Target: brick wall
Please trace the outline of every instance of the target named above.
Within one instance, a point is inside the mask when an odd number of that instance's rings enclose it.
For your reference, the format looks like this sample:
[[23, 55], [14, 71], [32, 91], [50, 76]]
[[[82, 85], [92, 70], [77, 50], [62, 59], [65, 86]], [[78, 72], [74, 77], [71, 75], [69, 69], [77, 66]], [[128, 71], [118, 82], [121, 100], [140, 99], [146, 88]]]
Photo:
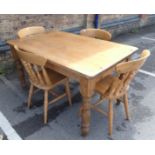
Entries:
[[[106, 30], [108, 30], [112, 33], [113, 37], [114, 37], [122, 33], [128, 32], [130, 31], [134, 31], [134, 30], [148, 25], [155, 24], [155, 15], [147, 15], [129, 14], [101, 14], [99, 15], [98, 28], [108, 29]], [[88, 15], [87, 20], [87, 27], [94, 27], [94, 15]]]
[[85, 25], [85, 15], [66, 15], [62, 15], [58, 14], [60, 15], [0, 15], [0, 39], [8, 39], [13, 38], [15, 37], [18, 30], [25, 27], [37, 25], [43, 26], [47, 29], [54, 29], [52, 28], [61, 29], [66, 29], [80, 27], [84, 25]]
[[113, 37], [117, 36], [119, 34], [131, 31], [133, 31], [138, 28], [140, 28], [146, 25], [150, 25], [150, 24], [155, 23], [153, 20], [152, 23], [148, 22], [151, 20], [149, 15], [147, 15], [145, 19], [141, 16], [137, 14], [118, 14], [116, 15], [100, 15], [100, 28], [104, 28], [109, 30], [113, 35]]
[[[65, 30], [71, 32], [76, 32], [78, 33], [82, 28], [93, 27], [94, 27], [94, 21], [95, 15], [93, 14], [86, 15], [84, 14], [66, 14], [60, 15], [62, 14], [56, 15], [57, 14], [51, 15], [42, 15], [44, 14], [38, 15], [29, 15], [31, 14], [25, 15], [17, 15], [19, 14], [12, 15], [8, 15], [0, 14], [0, 40], [6, 40], [10, 39], [15, 38], [18, 30], [25, 27], [38, 25], [43, 26], [47, 29], [52, 29]], [[112, 33], [113, 37], [118, 35], [118, 34], [126, 32], [148, 25], [154, 24], [155, 22], [155, 15], [142, 15], [114, 14], [100, 14], [98, 22], [99, 28], [103, 28], [107, 29]], [[2, 52], [0, 52], [0, 73], [7, 69], [12, 68], [13, 64], [13, 62], [9, 52], [5, 55], [1, 55]]]
[[[61, 15], [62, 14], [56, 15], [58, 14], [50, 15], [15, 15], [5, 15], [1, 14], [0, 17], [0, 39], [4, 39], [5, 40], [16, 37], [16, 34], [19, 29], [29, 26], [39, 25], [43, 26], [47, 29], [51, 29], [68, 30], [73, 32], [77, 30], [78, 31], [83, 28], [88, 27], [94, 27], [94, 19], [95, 15], [92, 14], [88, 15], [81, 14], [77, 14], [71, 15], [73, 14], [67, 15], [69, 14]], [[155, 23], [155, 17], [150, 19], [150, 15], [138, 15], [118, 14], [102, 14], [100, 15], [99, 16], [99, 28], [105, 28], [111, 31], [112, 33], [117, 34], [123, 32], [128, 31], [133, 28], [138, 27], [140, 27], [151, 24], [151, 23]], [[137, 18], [137, 21], [133, 22], [129, 17], [133, 17]], [[127, 19], [126, 22], [122, 20]]]

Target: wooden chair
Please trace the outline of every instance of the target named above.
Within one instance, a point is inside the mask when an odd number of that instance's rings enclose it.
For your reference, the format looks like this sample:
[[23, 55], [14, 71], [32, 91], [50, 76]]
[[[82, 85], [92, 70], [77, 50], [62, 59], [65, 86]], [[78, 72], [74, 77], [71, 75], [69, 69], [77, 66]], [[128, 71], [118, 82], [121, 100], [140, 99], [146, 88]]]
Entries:
[[[125, 115], [127, 120], [129, 119], [128, 106], [128, 91], [129, 85], [131, 81], [134, 77], [140, 67], [144, 64], [145, 60], [149, 57], [150, 53], [150, 51], [146, 50], [144, 50], [141, 54], [140, 58], [130, 61], [121, 63], [116, 66], [116, 75], [110, 75], [106, 77], [100, 81], [96, 84], [96, 93], [97, 91], [100, 95], [100, 98], [98, 102], [92, 105], [91, 104], [91, 108], [107, 116], [108, 117], [109, 125], [109, 133], [110, 137], [112, 135], [113, 117], [113, 103], [119, 98], [124, 103]], [[106, 99], [107, 99], [109, 103], [108, 104], [108, 112], [103, 111], [103, 109], [99, 108], [98, 105], [100, 105]]]
[[[45, 68], [45, 67], [47, 60], [44, 58], [38, 55], [33, 54], [33, 53], [21, 51], [18, 47], [15, 47], [17, 53], [25, 69], [28, 74], [30, 82], [30, 88], [28, 98], [28, 106], [29, 108], [32, 104], [31, 100], [34, 92], [34, 88], [40, 89], [44, 91], [44, 121], [45, 125], [47, 123], [48, 107], [49, 104], [52, 104], [60, 99], [61, 99], [67, 95], [69, 102], [70, 105], [72, 105], [71, 100], [71, 95], [69, 86], [69, 82], [68, 78], [52, 70]], [[58, 95], [51, 91], [52, 89], [61, 84], [62, 84], [65, 86], [66, 92], [63, 94], [58, 96]], [[51, 94], [57, 97], [51, 101], [48, 101], [48, 95], [49, 93], [53, 93]]]
[[[29, 36], [31, 35], [40, 34], [38, 33], [43, 33], [45, 32], [45, 28], [41, 26], [33, 26], [31, 27], [27, 27], [22, 29], [17, 32], [17, 36], [20, 38], [24, 38]], [[15, 60], [16, 64], [16, 66], [18, 73], [19, 78], [23, 80], [22, 81], [21, 86], [24, 87], [26, 86], [25, 73], [22, 69], [23, 67], [22, 63], [20, 62], [18, 57], [15, 51], [13, 55], [13, 56]]]
[[31, 35], [45, 32], [45, 28], [41, 26], [32, 26], [34, 27], [30, 27], [24, 28], [18, 31], [18, 33], [17, 33], [19, 38], [23, 38], [28, 36]]
[[89, 29], [84, 29], [80, 31], [80, 35], [86, 36], [99, 39], [110, 41], [112, 37], [111, 33], [105, 30], [101, 29], [87, 28]]

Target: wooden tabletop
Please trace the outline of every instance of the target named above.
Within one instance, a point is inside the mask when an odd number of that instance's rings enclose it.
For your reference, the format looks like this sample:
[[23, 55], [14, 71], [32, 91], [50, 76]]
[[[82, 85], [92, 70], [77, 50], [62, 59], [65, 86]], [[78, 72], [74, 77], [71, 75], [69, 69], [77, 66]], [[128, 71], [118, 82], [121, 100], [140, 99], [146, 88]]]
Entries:
[[84, 75], [85, 76], [89, 77], [93, 77], [111, 67], [132, 54], [137, 50], [137, 48], [132, 46], [106, 41], [101, 40], [87, 37], [74, 34], [65, 32], [57, 31], [50, 31], [52, 32], [41, 33], [43, 34], [34, 35], [23, 39], [11, 40], [7, 42], [11, 45], [16, 45], [21, 49], [35, 53], [40, 55], [46, 58], [52, 63], [54, 63], [62, 66], [66, 68], [74, 71]]

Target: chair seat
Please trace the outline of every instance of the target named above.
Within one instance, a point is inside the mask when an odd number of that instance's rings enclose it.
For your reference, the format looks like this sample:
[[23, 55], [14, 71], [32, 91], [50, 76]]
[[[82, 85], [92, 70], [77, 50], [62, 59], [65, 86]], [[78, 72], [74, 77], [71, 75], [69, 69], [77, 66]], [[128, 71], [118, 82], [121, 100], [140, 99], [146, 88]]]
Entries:
[[121, 83], [121, 80], [117, 77], [111, 76], [113, 75], [109, 75], [103, 79], [96, 84], [96, 88], [95, 88], [97, 92], [98, 92], [105, 98], [109, 98], [107, 99], [112, 98], [116, 98], [120, 97], [126, 92], [125, 90], [121, 90], [119, 94], [118, 91], [116, 95], [115, 92], [117, 91], [112, 91], [118, 88]]
[[46, 69], [48, 73], [50, 79], [52, 83], [52, 84], [56, 84], [56, 83], [65, 79], [67, 77], [63, 75], [58, 73], [59, 72], [55, 72], [55, 71], [50, 69]]
[[[67, 77], [63, 75], [58, 73], [59, 72], [55, 72], [55, 71], [50, 69], [46, 69], [46, 70], [48, 73], [49, 80], [51, 81], [51, 85], [48, 84], [48, 85], [40, 83], [41, 82], [37, 83], [36, 82], [38, 81], [34, 82], [36, 81], [31, 81], [30, 79], [30, 81], [33, 85], [40, 89], [51, 89], [53, 86], [62, 82], [63, 79], [64, 81]], [[40, 74], [42, 74], [42, 71], [40, 71]]]

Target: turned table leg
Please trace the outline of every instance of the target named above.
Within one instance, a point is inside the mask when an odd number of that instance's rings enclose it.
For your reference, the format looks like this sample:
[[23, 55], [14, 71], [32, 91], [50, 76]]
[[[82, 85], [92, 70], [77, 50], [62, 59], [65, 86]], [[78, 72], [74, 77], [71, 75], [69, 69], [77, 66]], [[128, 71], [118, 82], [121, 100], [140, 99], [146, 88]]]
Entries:
[[82, 79], [80, 82], [80, 91], [83, 98], [83, 104], [81, 106], [81, 135], [84, 136], [88, 135], [89, 131], [90, 121], [91, 114], [90, 110], [90, 106], [91, 96], [93, 95], [94, 85], [93, 81], [91, 81], [87, 79]]
[[13, 46], [11, 46], [11, 50], [13, 57], [14, 58], [17, 71], [18, 76], [20, 83], [21, 87], [25, 87], [26, 85], [25, 77], [23, 65], [22, 65], [20, 60], [19, 59]]
[[21, 60], [16, 60], [16, 67], [18, 76], [20, 83], [21, 87], [25, 87], [26, 85], [25, 77], [24, 70], [24, 69], [20, 61]]

